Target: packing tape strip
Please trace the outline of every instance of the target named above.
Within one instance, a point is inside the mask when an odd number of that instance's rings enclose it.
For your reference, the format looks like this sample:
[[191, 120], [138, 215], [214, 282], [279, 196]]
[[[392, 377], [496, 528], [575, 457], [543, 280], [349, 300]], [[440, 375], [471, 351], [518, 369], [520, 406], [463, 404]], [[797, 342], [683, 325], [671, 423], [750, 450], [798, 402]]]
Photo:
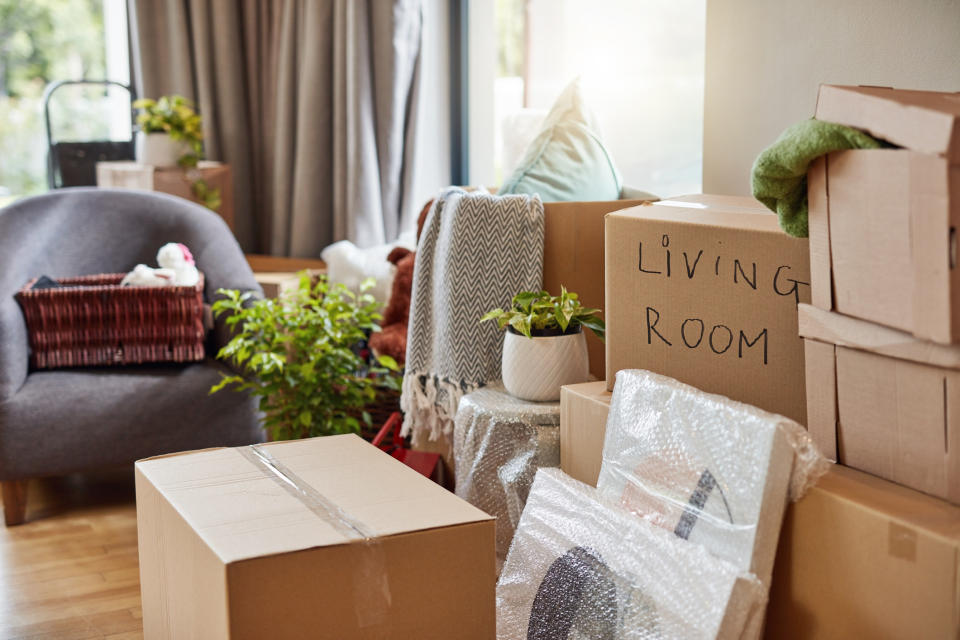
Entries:
[[348, 539], [372, 539], [377, 535], [361, 523], [351, 517], [342, 509], [299, 477], [298, 475], [272, 456], [262, 445], [250, 445], [239, 449], [241, 454], [256, 465], [267, 471], [276, 482], [323, 520], [327, 522]]
[[355, 546], [358, 556], [351, 573], [355, 606], [353, 610], [360, 628], [389, 625], [389, 615], [392, 599], [386, 567], [386, 554], [375, 533], [331, 501], [270, 454], [263, 445], [250, 445], [246, 447], [238, 447], [239, 452], [254, 465], [266, 471], [271, 478], [305, 506], [349, 540], [360, 542]]

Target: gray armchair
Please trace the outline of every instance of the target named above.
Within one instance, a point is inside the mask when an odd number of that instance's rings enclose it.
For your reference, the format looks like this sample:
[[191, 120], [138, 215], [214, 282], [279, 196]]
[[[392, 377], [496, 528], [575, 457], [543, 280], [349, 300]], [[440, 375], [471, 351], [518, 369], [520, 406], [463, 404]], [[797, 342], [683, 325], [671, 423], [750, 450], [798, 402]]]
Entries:
[[[207, 391], [225, 369], [210, 357], [202, 363], [28, 371], [28, 335], [22, 314], [13, 294], [30, 278], [44, 274], [53, 277], [127, 271], [138, 263], [154, 264], [157, 248], [169, 241], [188, 245], [205, 277], [205, 299], [210, 301], [218, 287], [260, 291], [241, 250], [225, 223], [216, 214], [185, 200], [161, 194], [135, 191], [77, 188], [25, 199], [0, 211], [0, 470], [7, 526], [24, 521], [27, 479], [130, 463], [139, 458], [188, 449], [249, 444], [263, 439], [254, 400], [243, 394], [223, 392], [210, 396]], [[226, 328], [218, 321], [208, 351], [208, 356], [228, 338]]]

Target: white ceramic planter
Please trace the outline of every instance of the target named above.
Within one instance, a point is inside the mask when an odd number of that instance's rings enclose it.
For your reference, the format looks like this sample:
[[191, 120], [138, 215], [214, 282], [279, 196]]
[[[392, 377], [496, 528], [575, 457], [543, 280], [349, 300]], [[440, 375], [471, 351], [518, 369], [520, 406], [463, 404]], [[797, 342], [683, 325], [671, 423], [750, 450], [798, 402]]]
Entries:
[[149, 133], [137, 132], [136, 143], [136, 158], [138, 163], [152, 166], [163, 167], [176, 166], [180, 158], [190, 150], [188, 143], [181, 141], [174, 141], [167, 133]]
[[511, 395], [525, 400], [543, 402], [554, 402], [560, 399], [560, 386], [589, 381], [589, 362], [585, 337], [582, 332], [574, 334], [549, 337], [528, 337], [506, 331], [502, 359], [502, 377], [505, 388]]

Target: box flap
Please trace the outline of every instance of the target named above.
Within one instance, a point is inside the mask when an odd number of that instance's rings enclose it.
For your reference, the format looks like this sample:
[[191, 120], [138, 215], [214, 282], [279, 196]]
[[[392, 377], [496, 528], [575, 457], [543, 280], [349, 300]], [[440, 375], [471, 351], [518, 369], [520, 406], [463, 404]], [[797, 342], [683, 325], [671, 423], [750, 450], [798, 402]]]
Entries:
[[[383, 536], [492, 519], [490, 517], [353, 434], [256, 445], [255, 451], [275, 465], [275, 470], [259, 462], [249, 447], [208, 450], [179, 456], [138, 461], [137, 468], [162, 494], [225, 564], [244, 559], [350, 542], [368, 536]], [[318, 497], [323, 503], [318, 506], [310, 496]]]
[[960, 345], [946, 345], [923, 340], [901, 331], [801, 303], [798, 308], [799, 332], [802, 337], [919, 363], [956, 370], [960, 370]]
[[838, 123], [864, 130], [873, 136], [899, 146], [922, 152], [944, 156], [954, 161], [960, 160], [960, 93], [903, 90], [881, 87], [868, 87], [821, 85], [819, 93], [815, 117], [820, 120]]
[[752, 198], [732, 196], [694, 195], [644, 204], [610, 213], [607, 217], [639, 218], [669, 222], [709, 225], [720, 227], [783, 234], [776, 215]]

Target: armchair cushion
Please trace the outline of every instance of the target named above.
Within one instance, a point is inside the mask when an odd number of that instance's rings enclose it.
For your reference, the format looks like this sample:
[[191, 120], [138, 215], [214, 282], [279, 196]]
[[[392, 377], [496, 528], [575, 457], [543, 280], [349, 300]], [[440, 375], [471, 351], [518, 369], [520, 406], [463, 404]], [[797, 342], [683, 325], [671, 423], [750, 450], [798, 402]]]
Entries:
[[227, 390], [208, 396], [209, 388], [220, 380], [221, 366], [212, 361], [185, 366], [171, 365], [41, 371], [30, 374], [20, 391], [10, 400], [0, 405], [0, 481], [66, 473], [103, 466], [126, 464], [144, 457], [177, 451], [218, 446], [236, 446], [261, 441], [263, 437], [254, 400], [247, 395]]

